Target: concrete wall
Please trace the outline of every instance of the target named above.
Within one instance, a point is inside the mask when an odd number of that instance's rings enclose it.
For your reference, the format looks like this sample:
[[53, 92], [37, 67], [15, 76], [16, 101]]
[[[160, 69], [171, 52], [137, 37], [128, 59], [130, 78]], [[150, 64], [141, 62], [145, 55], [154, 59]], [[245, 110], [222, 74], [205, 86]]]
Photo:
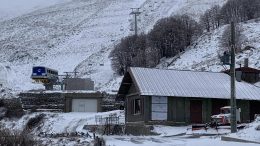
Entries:
[[94, 81], [90, 80], [90, 79], [74, 78], [69, 78], [64, 80], [65, 86], [65, 90], [94, 90]]

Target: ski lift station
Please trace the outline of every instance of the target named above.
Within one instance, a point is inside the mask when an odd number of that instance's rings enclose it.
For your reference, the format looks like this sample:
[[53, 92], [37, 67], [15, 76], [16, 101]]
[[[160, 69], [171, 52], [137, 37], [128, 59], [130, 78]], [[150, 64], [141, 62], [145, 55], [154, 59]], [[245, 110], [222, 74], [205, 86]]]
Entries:
[[[94, 90], [94, 83], [91, 79], [77, 78], [77, 72], [66, 72], [66, 75], [59, 75], [57, 70], [42, 66], [36, 66], [32, 68], [32, 73], [31, 78], [37, 82], [44, 84], [46, 90], [38, 91], [32, 91], [28, 92], [20, 93], [20, 97], [25, 110], [48, 111], [53, 111], [74, 112], [101, 112], [101, 102], [103, 95], [99, 92]], [[61, 87], [62, 90], [53, 90], [54, 85], [62, 86]], [[59, 79], [60, 76], [63, 79]]]

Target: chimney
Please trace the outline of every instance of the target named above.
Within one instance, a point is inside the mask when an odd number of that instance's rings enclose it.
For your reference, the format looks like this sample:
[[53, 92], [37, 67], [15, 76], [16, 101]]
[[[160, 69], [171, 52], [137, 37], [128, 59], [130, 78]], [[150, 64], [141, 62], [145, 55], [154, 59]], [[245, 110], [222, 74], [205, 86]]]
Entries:
[[249, 58], [245, 58], [244, 63], [244, 67], [248, 67], [249, 65]]

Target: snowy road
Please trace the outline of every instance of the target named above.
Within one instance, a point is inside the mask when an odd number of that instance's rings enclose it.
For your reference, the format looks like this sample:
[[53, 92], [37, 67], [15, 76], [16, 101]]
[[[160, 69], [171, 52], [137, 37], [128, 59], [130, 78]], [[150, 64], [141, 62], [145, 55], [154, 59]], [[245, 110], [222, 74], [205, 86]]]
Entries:
[[123, 136], [110, 136], [108, 137], [104, 137], [106, 141], [107, 146], [259, 146], [259, 144], [244, 143], [232, 142], [221, 141], [220, 137], [207, 137], [195, 138], [175, 137], [162, 137], [158, 136], [150, 137], [149, 136], [145, 137]]

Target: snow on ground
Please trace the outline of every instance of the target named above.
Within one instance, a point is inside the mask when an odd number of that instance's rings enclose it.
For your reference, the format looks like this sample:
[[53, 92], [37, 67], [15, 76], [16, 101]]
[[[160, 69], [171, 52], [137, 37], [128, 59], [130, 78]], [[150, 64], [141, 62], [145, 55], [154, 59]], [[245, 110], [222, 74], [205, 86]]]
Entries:
[[208, 137], [203, 137], [197, 138], [199, 137], [194, 138], [184, 137], [172, 136], [168, 137], [152, 136], [103, 136], [106, 141], [107, 146], [210, 146], [222, 146], [226, 145], [227, 146], [257, 146], [258, 144], [245, 143], [231, 142], [221, 141], [220, 137], [216, 136]]
[[100, 123], [96, 123], [95, 118], [97, 116], [107, 117], [112, 114], [113, 115], [120, 116], [120, 123], [124, 123], [124, 112], [122, 111], [110, 111], [112, 112], [96, 113], [67, 113], [52, 115], [49, 116], [52, 118], [48, 118], [45, 122], [44, 120], [44, 124], [42, 128], [43, 131], [41, 132], [50, 133], [60, 133], [79, 132], [85, 132], [85, 130], [83, 130], [84, 125], [97, 125]]
[[[220, 66], [220, 62], [218, 56], [218, 51], [221, 47], [219, 41], [221, 35], [226, 27], [225, 26], [209, 34], [206, 34], [199, 38], [193, 45], [188, 48], [186, 52], [180, 56], [180, 58], [175, 61], [169, 68], [170, 69], [191, 70], [204, 70], [219, 71], [223, 68]], [[209, 68], [209, 66], [214, 66], [214, 69], [213, 67]]]
[[0, 87], [0, 95], [1, 99], [4, 99], [17, 98], [16, 92], [11, 89], [4, 87]]
[[182, 1], [186, 1], [186, 6], [181, 8], [178, 12], [182, 14], [185, 13], [191, 16], [196, 20], [199, 21], [200, 16], [208, 9], [216, 5], [217, 5], [221, 6], [227, 2], [227, 0], [210, 0], [212, 1], [206, 0], [184, 0]]
[[[107, 112], [99, 113], [78, 113], [74, 112], [68, 113], [58, 113], [42, 112], [46, 115], [42, 123], [39, 127], [35, 129], [34, 134], [37, 135], [42, 132], [48, 134], [58, 134], [62, 133], [81, 132], [87, 132], [83, 129], [84, 125], [95, 125], [100, 123], [96, 123], [95, 117], [98, 116], [107, 117], [110, 115], [120, 116], [120, 123], [124, 123], [124, 111], [120, 111], [118, 110], [116, 111]], [[5, 124], [3, 125], [9, 129], [16, 130], [22, 130], [25, 128], [26, 124], [29, 120], [37, 115], [42, 114], [43, 113], [33, 113], [31, 114], [27, 114], [22, 117], [23, 118], [17, 119], [7, 119], [0, 122]]]
[[172, 126], [156, 125], [155, 124], [153, 131], [154, 132], [160, 134], [162, 136], [172, 136], [177, 135], [184, 134], [186, 133], [189, 126], [182, 126], [178, 127]]
[[161, 136], [167, 136], [165, 137], [175, 136], [192, 135], [200, 136], [207, 135], [219, 135], [228, 134], [230, 133], [230, 129], [226, 128], [225, 130], [224, 128], [216, 130], [217, 129], [212, 128], [206, 129], [208, 130], [202, 129], [196, 130], [192, 130], [191, 125], [189, 126], [171, 126], [159, 125], [155, 125], [153, 131]]
[[244, 129], [241, 130], [236, 133], [232, 134], [229, 134], [230, 137], [232, 137], [246, 140], [255, 141], [260, 143], [260, 117], [257, 117], [255, 121], [251, 123]]
[[[188, 48], [184, 54], [180, 56], [180, 58], [173, 62], [169, 67], [169, 69], [190, 70], [210, 71], [217, 72], [224, 70], [218, 56], [226, 50], [221, 47], [220, 40], [222, 34], [224, 30], [227, 26], [222, 26], [222, 27], [210, 33], [204, 35], [197, 40], [193, 45]], [[239, 64], [244, 65], [244, 59], [249, 57], [249, 67], [254, 67], [252, 68], [260, 69], [260, 42], [256, 39], [260, 37], [260, 28], [259, 30], [260, 20], [256, 20], [252, 22], [241, 23], [242, 32], [240, 33], [246, 37], [242, 39], [242, 48], [248, 46], [252, 46], [253, 48], [244, 51], [236, 54], [236, 67], [239, 67]]]
[[[46, 115], [40, 125], [39, 125], [30, 132], [38, 139], [43, 141], [47, 145], [58, 145], [62, 144], [67, 145], [82, 145], [91, 143], [93, 139], [86, 136], [86, 133], [89, 133], [91, 137], [93, 133], [83, 129], [83, 125], [99, 125], [99, 123], [96, 123], [95, 117], [98, 116], [106, 117], [112, 114], [114, 115], [121, 116], [120, 123], [124, 124], [124, 111], [115, 111], [100, 113], [53, 113], [45, 112]], [[221, 142], [220, 135], [227, 133], [221, 132], [219, 129], [218, 134], [214, 129], [206, 131], [200, 130], [196, 132], [191, 133], [189, 132], [190, 126], [169, 126], [155, 125], [153, 131], [160, 135], [148, 136], [136, 136], [126, 135], [102, 136], [105, 139], [107, 146], [132, 146], [136, 145], [141, 146], [191, 146], [195, 145], [206, 146], [210, 145], [213, 146], [227, 145], [232, 146], [244, 146], [245, 143], [228, 142], [222, 141]], [[17, 120], [13, 119], [6, 119], [1, 121], [1, 125], [3, 122], [5, 127], [14, 130], [20, 130], [24, 129], [27, 122], [32, 118], [42, 113], [31, 113], [33, 114], [28, 114]], [[246, 138], [252, 138], [259, 139], [259, 131], [254, 130], [259, 124], [260, 120], [248, 125], [247, 129], [242, 130], [238, 132], [235, 136]], [[80, 133], [85, 133], [85, 135], [81, 135], [74, 136], [70, 135], [68, 136], [62, 135], [67, 133], [70, 134], [75, 132]], [[255, 146], [258, 144], [246, 144], [248, 146]], [[230, 134], [230, 129], [225, 131]], [[208, 134], [209, 136], [205, 136]]]
[[34, 113], [24, 115], [21, 119], [5, 119], [0, 121], [0, 126], [2, 129], [2, 126], [9, 129], [13, 131], [22, 131], [30, 119], [36, 117], [37, 115], [44, 114], [46, 115], [37, 127], [34, 127], [34, 129], [30, 130], [30, 134], [32, 134], [37, 140], [42, 142], [42, 144], [47, 145], [56, 145], [54, 146], [67, 145], [71, 146], [80, 145], [87, 145], [93, 141], [93, 134], [89, 131], [82, 128], [86, 125], [99, 125], [101, 124], [96, 122], [96, 116], [100, 116], [103, 118], [113, 115], [114, 116], [119, 116], [119, 124], [125, 124], [124, 111], [117, 110], [115, 111], [106, 112], [98, 113], [53, 113], [48, 112]]
[[[181, 126], [177, 127], [173, 126], [169, 126], [155, 125], [154, 128], [153, 132], [155, 132], [159, 134], [160, 135], [154, 136], [130, 136], [132, 135], [124, 136], [104, 136], [105, 141], [106, 139], [106, 144], [109, 146], [119, 146], [123, 145], [126, 146], [161, 146], [198, 146], [220, 146], [224, 145], [233, 146], [256, 146], [259, 144], [243, 143], [233, 142], [221, 141], [221, 135], [225, 135], [230, 133], [230, 129], [218, 129], [218, 132], [214, 129], [208, 129], [207, 131], [203, 130], [197, 130], [191, 131], [191, 126]], [[251, 132], [252, 131], [256, 131], [253, 129], [257, 126], [256, 125], [251, 128], [251, 131], [249, 130], [245, 132], [244, 130], [239, 131], [237, 135], [242, 135], [240, 133], [244, 134], [243, 137], [246, 133], [248, 136], [246, 137], [252, 136], [256, 138], [257, 137], [258, 139], [259, 132]], [[253, 136], [256, 135], [258, 136]]]
[[253, 85], [260, 87], [260, 82], [258, 82]]
[[22, 15], [33, 11], [39, 9], [53, 5], [70, 1], [71, 0], [0, 0], [0, 21], [7, 20], [12, 18], [17, 17]]

